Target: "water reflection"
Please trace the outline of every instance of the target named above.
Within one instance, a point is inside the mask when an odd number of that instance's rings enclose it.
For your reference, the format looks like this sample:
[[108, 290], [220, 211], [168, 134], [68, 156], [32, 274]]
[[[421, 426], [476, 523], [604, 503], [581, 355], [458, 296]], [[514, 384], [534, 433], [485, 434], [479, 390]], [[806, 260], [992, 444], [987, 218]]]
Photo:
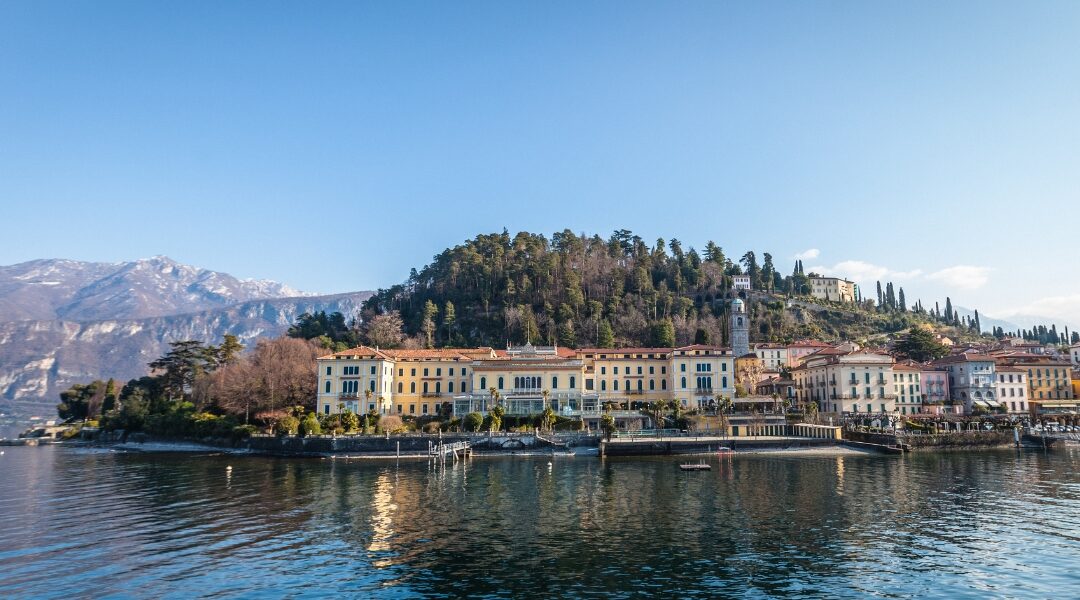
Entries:
[[715, 456], [711, 472], [683, 473], [676, 468], [677, 459], [555, 459], [475, 459], [471, 461], [389, 463], [115, 454], [54, 448], [12, 449], [0, 458], [7, 485], [0, 491], [0, 596], [98, 595], [173, 596], [327, 595], [569, 596], [605, 593], [684, 596], [827, 595], [832, 597], [1010, 595], [1058, 596], [1077, 585], [1071, 566], [1080, 551], [1080, 533], [1071, 525], [1080, 513], [1080, 460], [1075, 449], [1050, 454], [1005, 452], [863, 456]]

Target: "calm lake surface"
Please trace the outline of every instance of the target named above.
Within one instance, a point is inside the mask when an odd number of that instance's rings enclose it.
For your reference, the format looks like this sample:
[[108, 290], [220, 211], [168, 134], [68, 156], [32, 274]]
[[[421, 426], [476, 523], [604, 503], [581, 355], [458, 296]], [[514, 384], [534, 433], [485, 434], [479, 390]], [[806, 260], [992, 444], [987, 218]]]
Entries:
[[892, 456], [862, 455], [745, 455], [713, 460], [711, 472], [682, 473], [677, 458], [622, 459], [548, 458], [481, 458], [440, 468], [432, 463], [270, 459], [230, 456], [139, 454], [57, 447], [15, 448], [0, 457], [0, 597], [309, 597], [522, 596], [555, 598], [580, 596], [759, 597], [1080, 597], [1080, 451], [970, 452]]

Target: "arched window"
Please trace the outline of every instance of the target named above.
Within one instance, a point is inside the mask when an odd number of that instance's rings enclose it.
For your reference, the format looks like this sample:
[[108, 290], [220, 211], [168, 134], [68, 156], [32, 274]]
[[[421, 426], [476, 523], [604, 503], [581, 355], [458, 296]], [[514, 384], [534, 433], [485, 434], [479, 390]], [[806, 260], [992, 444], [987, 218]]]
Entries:
[[654, 391], [655, 389], [655, 381], [654, 379], [650, 379], [649, 389], [650, 391]]
[[486, 377], [481, 377], [480, 380], [480, 389], [486, 391], [487, 386]]
[[664, 380], [661, 380], [661, 390], [665, 390], [667, 389], [666, 384], [666, 379], [662, 379]]
[[637, 387], [638, 391], [642, 391], [643, 389], [643, 382], [642, 380], [638, 380], [637, 383]]
[[436, 381], [438, 382], [435, 382], [435, 393], [440, 395], [441, 391], [441, 382]]
[[570, 376], [569, 381], [569, 389], [576, 389], [576, 380], [575, 376]]
[[498, 389], [500, 390], [504, 389], [504, 379], [501, 375], [498, 379]]
[[619, 391], [619, 382], [616, 378], [614, 381], [613, 379], [613, 390], [617, 391], [618, 389]]
[[454, 382], [449, 380], [448, 385], [448, 393], [453, 394], [454, 392]]
[[325, 381], [325, 393], [329, 394], [330, 392], [331, 394], [331, 388], [332, 384], [330, 380]]
[[415, 395], [416, 391], [416, 382], [411, 382], [410, 385], [410, 393]]
[[728, 378], [725, 376], [723, 376], [722, 379], [722, 387], [726, 389], [728, 386]]
[[601, 391], [606, 391], [607, 387], [607, 383], [606, 380], [601, 380]]
[[376, 391], [376, 383], [374, 379], [371, 379], [369, 383], [369, 389], [372, 393]]
[[552, 390], [554, 390], [558, 388], [558, 378], [556, 377], [552, 377]]
[[681, 388], [685, 389], [687, 386], [687, 380], [685, 376], [684, 376], [682, 377], [681, 378]]
[[401, 382], [399, 382], [397, 388], [397, 393], [403, 393], [403, 383]]

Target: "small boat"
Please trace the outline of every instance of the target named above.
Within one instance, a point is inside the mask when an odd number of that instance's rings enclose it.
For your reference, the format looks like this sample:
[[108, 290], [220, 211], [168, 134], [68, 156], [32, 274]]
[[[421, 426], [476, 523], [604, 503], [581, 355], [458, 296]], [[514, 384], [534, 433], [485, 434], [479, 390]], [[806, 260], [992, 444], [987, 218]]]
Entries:
[[731, 448], [724, 446], [720, 446], [717, 450], [718, 455], [719, 454], [729, 454], [734, 452]]
[[684, 471], [692, 471], [711, 470], [711, 466], [703, 461], [697, 463], [684, 463], [679, 465], [680, 469]]

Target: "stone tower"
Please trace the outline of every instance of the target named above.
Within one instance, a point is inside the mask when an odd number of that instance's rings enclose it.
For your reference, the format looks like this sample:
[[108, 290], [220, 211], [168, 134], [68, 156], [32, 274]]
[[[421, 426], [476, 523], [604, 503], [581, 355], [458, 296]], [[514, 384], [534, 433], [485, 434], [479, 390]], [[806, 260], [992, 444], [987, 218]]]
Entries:
[[741, 299], [737, 298], [732, 301], [731, 308], [731, 340], [733, 353], [736, 358], [743, 356], [750, 353], [749, 340], [749, 321], [744, 302]]

